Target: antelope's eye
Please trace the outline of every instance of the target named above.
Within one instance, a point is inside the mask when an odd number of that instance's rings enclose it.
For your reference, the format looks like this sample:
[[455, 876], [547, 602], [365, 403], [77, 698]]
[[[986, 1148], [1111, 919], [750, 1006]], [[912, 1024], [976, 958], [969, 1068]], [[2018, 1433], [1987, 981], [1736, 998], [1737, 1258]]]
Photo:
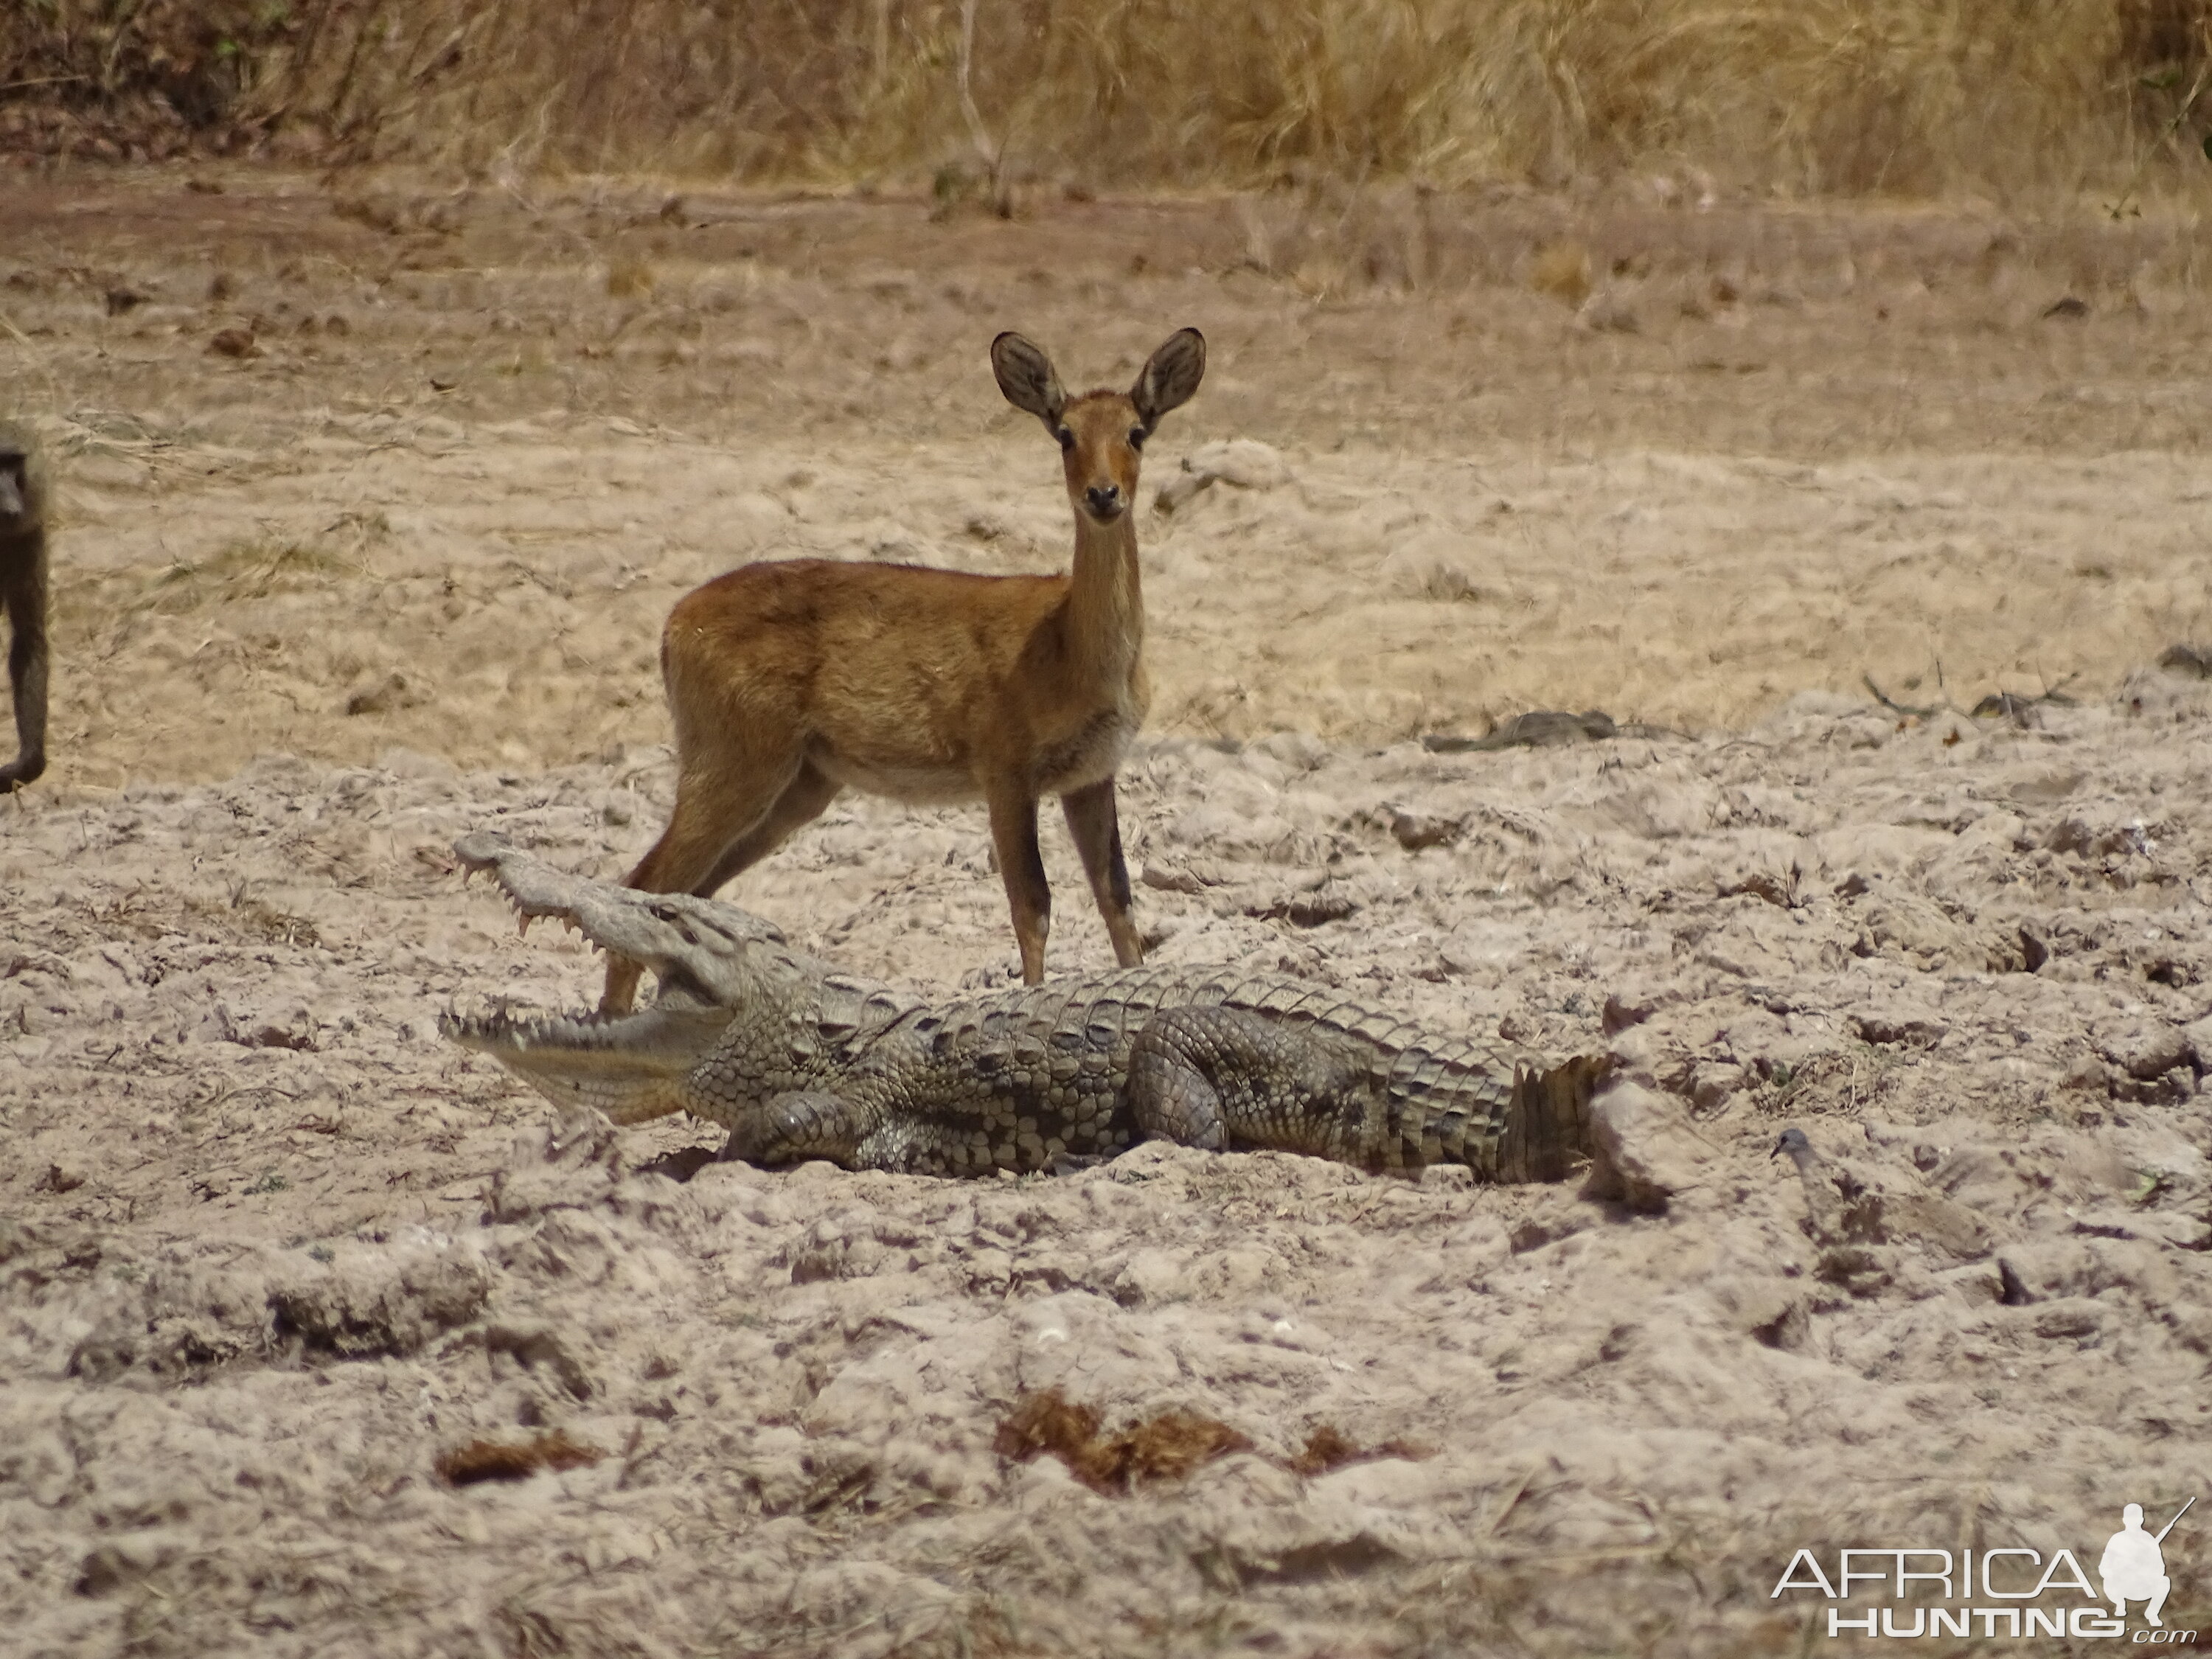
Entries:
[[1146, 428], [1139, 426], [1132, 428], [1128, 435], [1128, 441], [1133, 448], [1141, 450], [1148, 434]]
[[1063, 450], [1070, 450], [1074, 447], [1075, 438], [1071, 429], [1062, 426], [1056, 429], [1055, 435]]

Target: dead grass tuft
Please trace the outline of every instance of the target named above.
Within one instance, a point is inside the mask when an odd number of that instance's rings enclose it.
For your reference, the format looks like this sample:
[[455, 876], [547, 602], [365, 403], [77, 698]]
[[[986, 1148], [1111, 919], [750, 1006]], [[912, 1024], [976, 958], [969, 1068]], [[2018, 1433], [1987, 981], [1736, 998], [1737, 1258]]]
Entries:
[[[1106, 1495], [1126, 1493], [1142, 1482], [1180, 1479], [1215, 1456], [1254, 1449], [1250, 1438], [1223, 1422], [1178, 1410], [1167, 1410], [1109, 1436], [1101, 1436], [1102, 1416], [1094, 1408], [1071, 1401], [1056, 1387], [1024, 1398], [1001, 1423], [994, 1438], [994, 1450], [1011, 1461], [1026, 1462], [1044, 1452], [1057, 1456], [1082, 1483]], [[1397, 1457], [1418, 1461], [1434, 1455], [1434, 1448], [1397, 1438], [1363, 1449], [1332, 1425], [1322, 1424], [1312, 1430], [1304, 1448], [1283, 1466], [1307, 1478], [1354, 1462]]]
[[1047, 179], [1070, 190], [1412, 177], [1437, 183], [1635, 174], [1678, 198], [1709, 199], [1717, 184], [1798, 193], [1905, 193], [2089, 183], [2130, 196], [2149, 169], [2202, 168], [2212, 0], [2049, 0], [2028, 17], [2010, 0], [1109, 0], [1075, 8], [1042, 0], [836, 0], [768, 7], [745, 0], [311, 0], [293, 8], [250, 0], [154, 0], [118, 12], [105, 0], [46, 0], [0, 42], [0, 82], [24, 94], [0, 112], [0, 148], [132, 159], [193, 150], [272, 150], [344, 160], [437, 161], [498, 173], [526, 167], [949, 183], [1008, 210], [1012, 185]]
[[1532, 259], [1528, 281], [1531, 289], [1559, 300], [1571, 308], [1580, 307], [1592, 289], [1591, 260], [1587, 248], [1577, 240], [1563, 240], [1549, 244], [1538, 251]]
[[436, 1472], [451, 1485], [459, 1486], [489, 1480], [519, 1481], [543, 1470], [563, 1471], [597, 1463], [607, 1455], [602, 1449], [573, 1438], [564, 1429], [543, 1432], [520, 1444], [478, 1439], [445, 1452], [435, 1461]]
[[1060, 1458], [1079, 1481], [1109, 1495], [1126, 1493], [1141, 1482], [1180, 1479], [1214, 1457], [1253, 1448], [1249, 1438], [1224, 1423], [1178, 1410], [1165, 1411], [1109, 1436], [1101, 1437], [1102, 1419], [1095, 1409], [1070, 1402], [1056, 1387], [1024, 1399], [1001, 1424], [994, 1438], [994, 1449], [1010, 1461], [1026, 1462], [1047, 1451]]
[[1310, 1432], [1304, 1448], [1288, 1462], [1292, 1472], [1310, 1478], [1352, 1463], [1395, 1458], [1421, 1462], [1435, 1455], [1435, 1449], [1421, 1443], [1394, 1438], [1370, 1448], [1361, 1449], [1332, 1425], [1320, 1424]]
[[611, 298], [648, 297], [655, 288], [656, 277], [652, 265], [641, 258], [615, 259], [610, 265], [605, 278], [605, 291]]

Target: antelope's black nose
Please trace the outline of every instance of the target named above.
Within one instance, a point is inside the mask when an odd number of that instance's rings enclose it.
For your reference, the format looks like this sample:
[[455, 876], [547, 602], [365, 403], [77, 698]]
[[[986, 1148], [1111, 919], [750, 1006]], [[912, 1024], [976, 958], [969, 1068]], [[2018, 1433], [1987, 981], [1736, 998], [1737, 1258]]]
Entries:
[[1085, 491], [1085, 501], [1089, 510], [1096, 518], [1109, 519], [1118, 514], [1123, 505], [1121, 494], [1117, 484], [1091, 485]]

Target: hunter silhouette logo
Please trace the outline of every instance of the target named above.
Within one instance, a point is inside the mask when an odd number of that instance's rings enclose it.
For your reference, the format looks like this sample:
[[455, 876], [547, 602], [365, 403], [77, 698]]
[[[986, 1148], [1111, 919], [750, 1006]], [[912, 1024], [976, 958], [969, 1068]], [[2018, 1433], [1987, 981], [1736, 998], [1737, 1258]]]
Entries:
[[2145, 1599], [2143, 1617], [2149, 1626], [2163, 1626], [2160, 1614], [2171, 1588], [2171, 1579], [2165, 1572], [2161, 1548], [2164, 1539], [2195, 1501], [2193, 1495], [2154, 1537], [2143, 1532], [2142, 1506], [2129, 1503], [2123, 1511], [2123, 1530], [2112, 1535], [2103, 1553], [2099, 1569], [2106, 1597], [2112, 1604], [2116, 1617], [2125, 1619], [2127, 1600]]
[[[2160, 1615], [2172, 1587], [2161, 1550], [2165, 1540], [2197, 1501], [2192, 1495], [2156, 1534], [2146, 1530], [2141, 1504], [2124, 1505], [2121, 1529], [2110, 1535], [2096, 1564], [2102, 1596], [2073, 1551], [2063, 1547], [2048, 1554], [2021, 1545], [1960, 1550], [1930, 1547], [1845, 1548], [1838, 1553], [1832, 1577], [1812, 1549], [1796, 1550], [1770, 1595], [1771, 1601], [1791, 1591], [1814, 1591], [1833, 1605], [1870, 1595], [1875, 1606], [1826, 1607], [1827, 1636], [1914, 1638], [1923, 1636], [2125, 1638], [2133, 1645], [2194, 1645], [2198, 1632], [2166, 1628]], [[2130, 1601], [2141, 1602], [2143, 1625], [2130, 1632], [2127, 1609]]]

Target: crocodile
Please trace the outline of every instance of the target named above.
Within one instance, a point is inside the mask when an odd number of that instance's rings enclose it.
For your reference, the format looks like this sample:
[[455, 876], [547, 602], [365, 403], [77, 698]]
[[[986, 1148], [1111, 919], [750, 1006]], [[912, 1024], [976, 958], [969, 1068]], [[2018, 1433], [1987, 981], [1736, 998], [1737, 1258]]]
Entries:
[[494, 1059], [558, 1105], [594, 1107], [621, 1125], [686, 1110], [729, 1131], [723, 1157], [773, 1168], [820, 1158], [847, 1167], [951, 1176], [1082, 1168], [1153, 1137], [1216, 1151], [1272, 1149], [1318, 1156], [1376, 1171], [1414, 1172], [1437, 1163], [1464, 1164], [1481, 1180], [1510, 1182], [1561, 1180], [1592, 1154], [1590, 1100], [1607, 1068], [1597, 1056], [1553, 1063], [1476, 1041], [1437, 1036], [1310, 981], [1224, 966], [1144, 966], [931, 1002], [799, 951], [773, 924], [722, 901], [622, 888], [567, 874], [486, 832], [454, 843], [465, 872], [491, 872], [522, 919], [556, 918], [656, 975], [657, 999], [638, 1013], [543, 1018], [447, 1015], [445, 1035]]

